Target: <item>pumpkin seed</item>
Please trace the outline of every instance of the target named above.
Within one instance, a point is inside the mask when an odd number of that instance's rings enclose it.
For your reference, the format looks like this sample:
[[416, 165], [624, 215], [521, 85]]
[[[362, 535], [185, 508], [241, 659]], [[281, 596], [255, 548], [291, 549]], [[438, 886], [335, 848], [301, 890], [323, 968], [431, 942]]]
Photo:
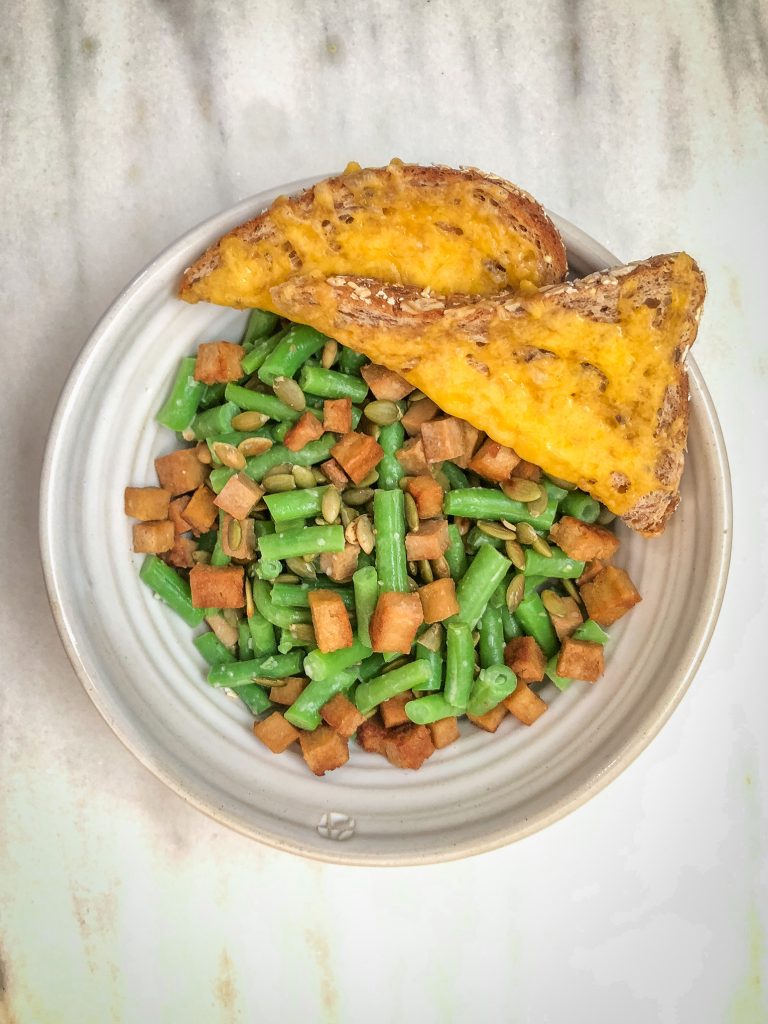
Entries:
[[546, 589], [541, 592], [542, 603], [549, 614], [554, 617], [564, 617], [568, 612], [568, 608], [561, 597], [553, 590]]
[[371, 488], [352, 488], [347, 490], [343, 493], [343, 497], [346, 504], [355, 507], [364, 505], [373, 498], [374, 492]]
[[358, 487], [372, 487], [378, 480], [379, 476], [377, 471], [373, 469], [359, 482]]
[[212, 458], [210, 450], [208, 446], [205, 442], [200, 442], [196, 447], [196, 454], [199, 461], [206, 465], [210, 465], [212, 462]]
[[616, 519], [616, 515], [603, 505], [601, 505], [600, 511], [596, 522], [600, 525], [608, 525]]
[[356, 539], [362, 550], [367, 554], [371, 554], [375, 545], [375, 536], [372, 524], [370, 518], [366, 515], [362, 515], [355, 521], [356, 529]]
[[316, 484], [323, 484], [329, 482], [325, 474], [322, 470], [317, 467], [311, 467], [314, 478]]
[[506, 601], [507, 607], [510, 613], [514, 613], [522, 601], [524, 596], [525, 578], [521, 573], [514, 575], [506, 591]]
[[360, 517], [358, 519], [352, 520], [346, 527], [344, 533], [345, 540], [348, 544], [355, 545], [357, 544], [357, 522]]
[[472, 525], [471, 519], [464, 517], [455, 517], [454, 524], [462, 536], [466, 535], [469, 531]]
[[[212, 615], [207, 616], [205, 620], [221, 643], [228, 647], [232, 647], [238, 642], [238, 635], [237, 620], [230, 621], [221, 614], [217, 613]], [[231, 612], [231, 609], [226, 609], [227, 612]]]
[[405, 491], [408, 485], [409, 476], [402, 476], [398, 482], [398, 486], [401, 490]]
[[[251, 561], [246, 567], [246, 574], [248, 578], [252, 579], [256, 578], [259, 565], [258, 561]], [[250, 587], [245, 589], [250, 590]], [[253, 614], [252, 612], [249, 614]]]
[[262, 513], [267, 511], [267, 505], [261, 498], [253, 507], [250, 514], [258, 513]]
[[263, 489], [269, 493], [275, 493], [288, 491], [296, 489], [296, 483], [292, 474], [274, 474], [263, 479], [262, 483]]
[[251, 677], [251, 682], [257, 685], [269, 688], [276, 687], [280, 687], [288, 683], [288, 678], [283, 678], [273, 679], [265, 677], [257, 677]]
[[353, 509], [345, 505], [342, 505], [340, 513], [341, 523], [345, 528], [354, 520], [359, 517], [360, 513]]
[[305, 623], [294, 623], [289, 625], [289, 631], [291, 635], [295, 640], [310, 643], [316, 645], [315, 633], [311, 624]]
[[412, 561], [407, 561], [407, 567], [408, 573], [412, 576], [416, 574], [417, 570], [417, 563]]
[[249, 431], [256, 430], [265, 425], [269, 417], [262, 413], [255, 411], [246, 411], [238, 414], [233, 417], [231, 423], [233, 429], [239, 431]]
[[549, 499], [546, 491], [542, 489], [541, 493], [538, 498], [528, 503], [528, 511], [533, 516], [541, 516], [546, 510], [548, 505]]
[[192, 559], [195, 564], [209, 564], [210, 562], [211, 552], [201, 550], [197, 550], [192, 553]]
[[341, 509], [341, 497], [338, 491], [332, 487], [328, 487], [324, 492], [321, 501], [321, 511], [323, 519], [328, 523], [334, 523], [338, 517]]
[[441, 467], [437, 469], [433, 468], [432, 473], [433, 478], [439, 483], [444, 492], [448, 492], [451, 488], [450, 481]]
[[407, 578], [407, 584], [409, 592], [417, 592], [420, 588], [418, 583], [409, 575]]
[[417, 389], [410, 393], [407, 400], [409, 404], [417, 402], [422, 400], [427, 397], [423, 392]]
[[266, 479], [271, 476], [275, 475], [292, 474], [293, 465], [287, 462], [278, 464], [268, 470], [264, 475], [263, 479]]
[[402, 414], [395, 402], [387, 400], [374, 400], [366, 405], [364, 412], [365, 417], [372, 423], [381, 426], [390, 425], [396, 422], [401, 418]]
[[380, 435], [381, 427], [366, 418], [364, 415], [361, 419], [357, 429], [368, 436], [370, 436], [377, 441]]
[[442, 644], [444, 632], [442, 625], [438, 622], [431, 625], [417, 638], [417, 643], [429, 650], [435, 652], [439, 650]]
[[525, 567], [525, 555], [522, 547], [518, 540], [508, 540], [505, 544], [505, 551], [507, 556], [515, 567], [522, 572]]
[[517, 524], [512, 523], [506, 520], [502, 519], [500, 524], [508, 530], [515, 534], [516, 534], [517, 530]]
[[292, 474], [298, 488], [309, 488], [314, 487], [315, 481], [314, 476], [309, 468], [297, 465], [293, 467]]
[[247, 458], [253, 457], [261, 454], [270, 449], [273, 445], [272, 439], [267, 438], [254, 437], [245, 439], [237, 446], [238, 450]]
[[432, 583], [434, 580], [434, 576], [429, 560], [419, 560], [419, 573], [424, 583]]
[[531, 549], [545, 557], [552, 557], [552, 552], [551, 548], [544, 538], [537, 535], [535, 540], [531, 544]]
[[472, 635], [473, 648], [477, 646], [479, 642], [480, 636], [479, 630], [474, 630], [471, 635]]
[[576, 489], [576, 485], [561, 478], [556, 477], [551, 474], [547, 474], [549, 479], [557, 486], [570, 491]]
[[478, 521], [477, 525], [479, 530], [483, 533], [493, 538], [505, 541], [514, 540], [516, 534], [511, 532], [505, 527], [495, 522], [483, 521]]
[[527, 503], [536, 499], [541, 495], [541, 488], [535, 482], [519, 478], [514, 478], [509, 481], [505, 481], [501, 484], [501, 488], [504, 494], [509, 498], [513, 500]]
[[246, 458], [238, 449], [231, 445], [224, 442], [214, 442], [213, 446], [213, 452], [217, 459], [225, 466], [236, 470], [240, 470], [244, 468], [246, 463]]
[[228, 545], [232, 551], [238, 550], [242, 541], [242, 527], [239, 521], [233, 518], [229, 522], [227, 530], [227, 535]]
[[306, 408], [306, 399], [304, 394], [297, 382], [291, 378], [280, 376], [275, 379], [272, 386], [275, 396], [286, 405], [298, 412], [303, 412]]
[[570, 597], [574, 599], [577, 603], [582, 604], [581, 596], [573, 580], [569, 579], [565, 579], [561, 581], [564, 588]]
[[322, 351], [321, 360], [322, 367], [329, 370], [333, 365], [336, 359], [338, 352], [338, 344], [335, 340], [330, 340], [325, 343]]
[[239, 623], [240, 615], [236, 609], [225, 609], [221, 611], [225, 620], [236, 629]]
[[406, 521], [408, 526], [411, 531], [417, 532], [419, 529], [420, 522], [416, 503], [412, 495], [406, 492], [404, 496], [404, 508]]
[[313, 580], [317, 579], [317, 573], [313, 564], [310, 561], [297, 557], [286, 559], [285, 564], [294, 574], [302, 579]]
[[450, 568], [448, 563], [444, 556], [441, 555], [436, 559], [431, 560], [432, 571], [435, 579], [446, 579], [450, 577]]
[[255, 614], [255, 605], [252, 593], [252, 588], [249, 586], [245, 586], [246, 610], [246, 615], [249, 619]]
[[532, 545], [538, 536], [533, 527], [526, 523], [519, 523], [517, 527], [517, 540], [524, 545]]
[[385, 674], [403, 666], [409, 662], [409, 656], [402, 656], [383, 666], [380, 673], [381, 675]]
[[299, 577], [292, 573], [282, 573], [271, 582], [278, 583], [295, 584], [300, 582]]

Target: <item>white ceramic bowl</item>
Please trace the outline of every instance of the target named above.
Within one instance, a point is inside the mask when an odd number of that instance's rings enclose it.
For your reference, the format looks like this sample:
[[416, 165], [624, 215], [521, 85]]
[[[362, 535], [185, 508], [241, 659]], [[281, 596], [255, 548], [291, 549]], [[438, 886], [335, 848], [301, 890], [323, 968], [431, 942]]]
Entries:
[[[696, 365], [689, 359], [692, 416], [682, 504], [662, 539], [647, 541], [622, 529], [621, 561], [643, 594], [643, 603], [613, 629], [606, 674], [596, 687], [577, 682], [563, 695], [550, 686], [551, 710], [530, 730], [508, 717], [494, 736], [466, 726], [461, 741], [434, 755], [422, 771], [409, 774], [353, 746], [349, 765], [319, 780], [311, 775], [298, 755], [273, 756], [252, 737], [250, 716], [238, 701], [209, 687], [189, 629], [138, 581], [139, 557], [131, 553], [130, 524], [121, 511], [124, 486], [155, 483], [153, 457], [174, 447], [175, 438], [153, 422], [180, 356], [194, 352], [199, 341], [239, 337], [246, 314], [205, 304], [189, 305], [174, 298], [181, 271], [214, 239], [267, 206], [280, 193], [294, 191], [312, 182], [297, 182], [256, 196], [198, 226], [155, 259], [121, 294], [96, 328], [71, 373], [54, 418], [43, 470], [40, 530], [43, 563], [53, 613], [67, 652], [84, 686], [108, 724], [140, 761], [184, 798], [219, 821], [278, 848], [329, 861], [349, 863], [413, 864], [451, 859], [493, 849], [538, 830], [577, 807], [619, 774], [656, 735], [688, 687], [712, 633], [725, 585], [731, 538], [730, 486], [726, 457], [715, 413]], [[573, 270], [583, 274], [621, 262], [580, 231], [558, 218]]]

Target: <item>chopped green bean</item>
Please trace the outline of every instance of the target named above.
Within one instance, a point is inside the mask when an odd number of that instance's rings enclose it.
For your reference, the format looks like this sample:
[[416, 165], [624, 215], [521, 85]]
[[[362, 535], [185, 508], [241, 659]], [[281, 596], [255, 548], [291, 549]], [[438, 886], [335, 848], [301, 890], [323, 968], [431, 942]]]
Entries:
[[218, 638], [211, 630], [196, 637], [193, 642], [200, 653], [208, 664], [212, 667], [221, 664], [232, 662], [236, 660], [234, 655]]
[[194, 379], [194, 375], [196, 360], [195, 356], [181, 359], [170, 395], [155, 418], [159, 424], [175, 431], [184, 431], [192, 422], [195, 416], [202, 397], [205, 385], [201, 382]]
[[329, 339], [324, 335], [306, 325], [292, 324], [285, 335], [269, 355], [258, 370], [259, 379], [271, 387], [277, 377], [292, 378], [310, 356], [319, 351]]
[[254, 343], [253, 347], [246, 354], [241, 363], [244, 376], [249, 376], [257, 371], [287, 332], [287, 330], [282, 330], [269, 337], [260, 340]]
[[184, 620], [189, 627], [197, 627], [203, 620], [206, 610], [193, 607], [189, 583], [172, 568], [155, 555], [147, 555], [142, 564], [139, 575], [142, 581], [166, 604]]
[[504, 635], [502, 615], [503, 600], [500, 605], [490, 600], [480, 619], [479, 628], [480, 635], [478, 649], [481, 667], [485, 669], [503, 663], [504, 647]]
[[400, 488], [390, 490], [378, 489], [374, 492], [373, 506], [374, 522], [376, 534], [376, 566], [381, 592], [407, 592], [407, 565], [405, 549], [405, 529], [404, 496]]
[[609, 640], [609, 635], [598, 623], [591, 619], [587, 619], [576, 629], [572, 635], [573, 639], [595, 643], [604, 644]]
[[320, 590], [327, 591], [339, 595], [348, 610], [353, 610], [355, 606], [354, 594], [351, 588], [334, 585], [324, 579], [315, 581], [304, 581], [300, 583], [275, 583], [272, 588], [271, 598], [273, 603], [276, 607], [296, 607], [309, 608], [309, 594], [313, 591]]
[[442, 690], [443, 680], [444, 657], [443, 650], [443, 645], [437, 650], [433, 650], [424, 646], [417, 641], [415, 647], [415, 651], [416, 659], [427, 663], [430, 667], [430, 677], [418, 688], [423, 692], [429, 691], [429, 692]]
[[378, 597], [378, 577], [375, 567], [367, 566], [356, 570], [352, 577], [357, 623], [356, 628], [358, 640], [368, 648], [372, 647], [369, 630], [370, 620], [375, 608]]
[[460, 611], [455, 617], [456, 621], [464, 623], [471, 629], [475, 627], [494, 591], [504, 578], [511, 566], [511, 562], [492, 547], [483, 545], [480, 549], [456, 588], [456, 596]]
[[400, 461], [395, 457], [395, 453], [401, 448], [404, 440], [405, 432], [401, 422], [397, 421], [381, 428], [378, 441], [385, 453], [384, 457], [377, 467], [379, 477], [378, 484], [379, 488], [390, 489], [397, 488], [400, 480], [405, 475]]
[[568, 515], [590, 524], [596, 521], [600, 513], [600, 504], [588, 495], [583, 492], [576, 490], [567, 494], [560, 504], [560, 510], [563, 515]]
[[323, 461], [329, 458], [331, 449], [336, 443], [336, 437], [332, 434], [324, 434], [321, 438], [306, 445], [295, 453], [281, 444], [275, 444], [272, 448], [261, 454], [247, 460], [245, 469], [242, 471], [257, 482], [261, 481], [268, 471], [279, 464], [286, 463], [293, 465], [309, 466]]
[[238, 410], [254, 411], [259, 412], [275, 420], [296, 422], [299, 418], [301, 413], [292, 408], [273, 395], [255, 391], [230, 382], [226, 388], [225, 394], [228, 402], [236, 406]]
[[254, 608], [253, 613], [247, 620], [248, 625], [251, 636], [251, 647], [254, 657], [260, 657], [274, 653], [277, 649], [274, 627], [258, 609]]
[[242, 619], [238, 624], [238, 656], [240, 661], [245, 661], [253, 656], [251, 635], [247, 619]]
[[278, 315], [270, 311], [255, 308], [250, 311], [247, 321], [245, 330], [241, 344], [245, 347], [251, 346], [256, 342], [269, 337], [273, 335], [278, 326], [279, 320]]
[[442, 470], [449, 482], [452, 490], [461, 490], [470, 488], [469, 481], [465, 472], [453, 462], [447, 461], [442, 464]]
[[565, 677], [559, 675], [557, 671], [558, 652], [549, 658], [546, 665], [545, 672], [547, 676], [559, 690], [564, 691], [568, 689], [572, 683], [573, 679]]
[[449, 566], [451, 577], [454, 581], [460, 580], [466, 571], [467, 567], [467, 558], [462, 536], [454, 523], [448, 526], [449, 545], [444, 555]]
[[346, 373], [359, 375], [360, 370], [368, 361], [366, 356], [351, 349], [344, 346], [340, 348], [339, 359], [339, 365], [341, 370]]
[[525, 576], [542, 576], [547, 578], [568, 579], [578, 578], [583, 573], [585, 565], [584, 561], [577, 561], [568, 557], [561, 549], [552, 546], [550, 556], [545, 556], [529, 547], [525, 550]]
[[208, 681], [212, 686], [234, 688], [248, 684], [259, 678], [270, 679], [280, 679], [295, 675], [301, 672], [303, 656], [301, 650], [287, 654], [271, 654], [261, 658], [222, 664], [213, 667], [208, 674]]
[[416, 724], [429, 724], [450, 717], [458, 717], [464, 713], [463, 709], [452, 706], [442, 694], [435, 693], [406, 702], [404, 710], [410, 721]]
[[258, 612], [269, 622], [274, 626], [287, 627], [294, 623], [311, 623], [311, 615], [308, 609], [276, 607], [271, 600], [270, 587], [266, 581], [261, 579], [254, 579], [252, 583], [253, 598]]
[[336, 371], [308, 365], [304, 365], [299, 377], [299, 383], [302, 390], [310, 394], [326, 399], [336, 399], [349, 398], [356, 403], [364, 401], [368, 392], [368, 384], [361, 378]]
[[443, 507], [445, 514], [484, 520], [507, 520], [514, 523], [525, 522], [541, 530], [549, 530], [554, 521], [558, 505], [556, 500], [550, 499], [546, 509], [540, 516], [532, 516], [526, 504], [509, 498], [499, 490], [480, 487], [453, 490], [446, 494]]
[[199, 405], [199, 409], [206, 410], [221, 403], [224, 399], [225, 383], [218, 383], [205, 385], [204, 386]]
[[232, 428], [231, 423], [232, 417], [240, 411], [238, 406], [228, 401], [224, 404], [212, 407], [203, 412], [197, 414], [192, 421], [191, 428], [197, 440], [203, 440], [210, 435], [217, 435], [230, 432]]
[[263, 687], [256, 684], [250, 683], [237, 688], [236, 692], [238, 696], [254, 715], [260, 714], [272, 707], [271, 702]]
[[523, 600], [516, 610], [515, 616], [525, 634], [531, 636], [536, 640], [546, 657], [551, 657], [558, 648], [558, 641], [553, 625], [540, 596], [536, 591], [531, 591]]
[[348, 692], [355, 682], [355, 673], [340, 671], [334, 676], [322, 679], [314, 679], [309, 682], [297, 699], [284, 713], [286, 720], [296, 727], [305, 730], [312, 731], [318, 727], [321, 721], [320, 711], [325, 704], [338, 694]]
[[[266, 494], [264, 500], [274, 521], [279, 524], [283, 521], [298, 518], [314, 517], [320, 514], [323, 496], [329, 488], [326, 487], [309, 487], [291, 491]], [[286, 529], [283, 524], [280, 529]]]
[[363, 714], [367, 714], [384, 701], [408, 690], [419, 690], [430, 677], [430, 668], [426, 661], [414, 661], [398, 669], [394, 669], [384, 674], [362, 683], [358, 686], [355, 696], [356, 703], [359, 711]]
[[370, 656], [370, 649], [356, 639], [350, 647], [324, 653], [318, 650], [314, 650], [304, 659], [304, 673], [312, 679], [324, 679], [346, 670]]
[[305, 557], [327, 552], [342, 552], [345, 547], [344, 528], [340, 525], [306, 527], [302, 529], [279, 532], [259, 538], [258, 545], [262, 557], [268, 559], [282, 559], [303, 556]]
[[444, 693], [446, 700], [453, 706], [462, 709], [466, 708], [472, 684], [474, 671], [474, 650], [471, 626], [464, 622], [450, 621], [446, 624], [446, 667]]
[[477, 717], [482, 716], [499, 704], [516, 689], [517, 681], [515, 673], [502, 663], [497, 665], [482, 668], [473, 684], [467, 708], [467, 712]]

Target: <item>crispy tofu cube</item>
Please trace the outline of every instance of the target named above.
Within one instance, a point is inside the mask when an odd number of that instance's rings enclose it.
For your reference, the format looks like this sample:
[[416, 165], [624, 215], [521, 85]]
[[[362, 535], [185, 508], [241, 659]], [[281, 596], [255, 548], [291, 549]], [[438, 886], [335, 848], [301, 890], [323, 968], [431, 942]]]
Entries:
[[431, 399], [426, 398], [411, 403], [401, 419], [401, 422], [406, 433], [411, 437], [419, 434], [424, 423], [436, 416], [439, 410], [437, 405]]
[[546, 711], [548, 706], [526, 683], [519, 681], [515, 691], [503, 701], [508, 711], [524, 725], [530, 726]]
[[591, 581], [609, 564], [606, 560], [595, 559], [587, 562], [584, 570], [580, 577], [576, 581], [579, 587]]
[[214, 505], [236, 520], [244, 520], [261, 499], [264, 493], [263, 489], [253, 480], [244, 473], [240, 472], [228, 480], [220, 492], [214, 499]]
[[347, 475], [335, 459], [330, 459], [320, 464], [320, 468], [328, 480], [336, 489], [340, 491], [344, 490], [350, 480]]
[[290, 450], [295, 452], [300, 450], [312, 441], [321, 437], [324, 432], [324, 426], [312, 412], [305, 412], [289, 430], [284, 439], [284, 445]]
[[395, 652], [408, 654], [414, 642], [417, 630], [423, 621], [422, 605], [417, 593], [384, 592], [380, 595], [370, 622], [370, 634], [373, 652]]
[[402, 447], [395, 454], [405, 474], [410, 475], [429, 474], [429, 466], [426, 459], [423, 443], [421, 437], [413, 437], [404, 443]]
[[454, 579], [449, 578], [436, 580], [419, 588], [418, 595], [421, 601], [425, 623], [431, 623], [443, 621], [459, 611], [459, 607], [456, 596]]
[[212, 342], [199, 344], [194, 375], [196, 380], [209, 384], [224, 383], [237, 380], [243, 376], [241, 362], [246, 352], [241, 345], [225, 341]]
[[589, 524], [570, 516], [564, 516], [550, 529], [550, 537], [569, 557], [581, 561], [588, 561], [594, 559], [610, 560], [619, 548], [620, 542], [613, 532], [597, 524]]
[[504, 656], [505, 663], [516, 675], [519, 681], [528, 683], [543, 681], [546, 664], [546, 659], [541, 649], [535, 639], [529, 636], [520, 636], [510, 640], [505, 647]]
[[609, 565], [600, 571], [591, 582], [587, 583], [579, 589], [589, 616], [602, 626], [607, 627], [619, 619], [640, 601], [641, 597], [627, 573], [622, 569]]
[[286, 720], [280, 712], [274, 712], [263, 720], [254, 722], [253, 731], [256, 737], [275, 754], [282, 753], [294, 742], [300, 738], [300, 732]]
[[359, 484], [378, 464], [384, 456], [384, 451], [374, 438], [354, 431], [350, 431], [342, 436], [330, 452], [345, 472], [355, 484]]
[[320, 555], [319, 562], [320, 571], [336, 582], [342, 583], [349, 582], [357, 568], [358, 558], [361, 548], [356, 544], [347, 543], [343, 551], [339, 552], [324, 552]]
[[244, 571], [242, 566], [213, 566], [200, 563], [193, 566], [189, 578], [193, 606], [197, 608], [239, 608], [245, 606], [244, 581]]
[[169, 505], [168, 513], [168, 517], [173, 524], [176, 534], [182, 534], [190, 531], [190, 526], [183, 514], [190, 499], [190, 495], [183, 495], [172, 500]]
[[601, 644], [577, 640], [567, 637], [563, 642], [558, 656], [556, 668], [557, 673], [563, 677], [591, 682], [596, 682], [604, 672], [604, 652]]
[[195, 491], [185, 508], [183, 517], [197, 536], [210, 530], [217, 518], [217, 508], [214, 500], [216, 495], [205, 483]]
[[424, 725], [407, 724], [390, 730], [384, 741], [384, 754], [393, 766], [398, 768], [416, 770], [431, 756], [435, 749], [429, 729]]
[[209, 470], [197, 457], [195, 449], [180, 449], [155, 459], [155, 466], [158, 477], [163, 488], [169, 491], [172, 497], [194, 491], [206, 481]]
[[499, 704], [481, 716], [477, 716], [467, 713], [468, 719], [477, 727], [494, 734], [507, 712], [504, 702]]
[[432, 723], [428, 726], [431, 735], [432, 741], [436, 749], [441, 749], [451, 744], [460, 737], [460, 732], [457, 717], [448, 717]]
[[549, 615], [558, 638], [561, 642], [572, 634], [578, 627], [582, 623], [583, 619], [579, 605], [572, 597], [559, 597], [565, 609], [565, 614], [556, 616], [551, 614]]
[[474, 454], [481, 437], [481, 431], [466, 421], [460, 420], [464, 441], [464, 451], [462, 455], [452, 460], [457, 465], [463, 468], [466, 468]]
[[170, 551], [173, 546], [176, 536], [173, 525], [169, 520], [140, 522], [133, 525], [133, 550], [137, 553], [151, 553], [158, 554]]
[[407, 477], [406, 484], [406, 489], [414, 499], [420, 519], [428, 519], [442, 515], [444, 492], [440, 484], [432, 476], [426, 475]]
[[384, 755], [384, 744], [387, 737], [387, 731], [376, 714], [365, 721], [358, 727], [356, 735], [358, 743], [365, 751]]
[[449, 541], [447, 521], [443, 519], [433, 519], [422, 523], [417, 532], [407, 532], [405, 539], [407, 558], [412, 561], [418, 561], [424, 559], [430, 560], [439, 558], [448, 547]]
[[362, 367], [361, 375], [368, 385], [376, 399], [384, 399], [394, 401], [398, 401], [404, 398], [416, 388], [398, 374], [381, 365], [372, 363]]
[[430, 420], [422, 425], [421, 436], [427, 463], [439, 462], [461, 458], [465, 452], [464, 429], [460, 420], [450, 416]]
[[488, 480], [499, 483], [510, 479], [514, 468], [520, 461], [519, 457], [512, 449], [487, 438], [476, 453], [468, 463], [468, 468]]
[[341, 736], [347, 738], [353, 735], [356, 731], [365, 721], [364, 717], [350, 700], [343, 694], [337, 694], [321, 708], [320, 713], [325, 722]]
[[344, 765], [349, 760], [348, 741], [327, 725], [320, 725], [312, 732], [301, 732], [299, 738], [302, 754], [308, 766], [315, 775], [322, 776], [326, 773]]
[[165, 553], [164, 558], [169, 564], [179, 568], [190, 568], [195, 564], [192, 555], [197, 549], [197, 541], [190, 537], [186, 537], [176, 533], [174, 543], [169, 551]]
[[343, 434], [352, 431], [352, 402], [348, 397], [341, 399], [335, 399], [325, 400], [323, 404], [323, 422], [325, 431]]
[[534, 464], [521, 459], [514, 468], [512, 472], [512, 476], [517, 478], [530, 480], [537, 483], [541, 479], [542, 472], [540, 468]]
[[280, 685], [275, 684], [271, 687], [269, 695], [270, 700], [274, 703], [286, 706], [292, 705], [307, 685], [307, 680], [303, 677], [298, 676], [294, 677], [289, 677], [280, 681]]
[[414, 696], [411, 691], [407, 691], [385, 701], [378, 707], [385, 727], [392, 728], [405, 724], [409, 724], [410, 720], [405, 712], [405, 705], [408, 701], [412, 700]]
[[256, 548], [255, 524], [253, 519], [247, 518], [241, 521], [235, 520], [226, 513], [223, 518], [221, 529], [221, 543], [222, 551], [231, 558], [241, 561], [247, 561], [255, 558]]
[[124, 510], [126, 515], [142, 521], [164, 520], [169, 516], [170, 492], [164, 488], [156, 487], [126, 487], [124, 493]]
[[351, 623], [342, 599], [340, 595], [331, 591], [319, 589], [310, 591], [308, 596], [313, 626], [318, 647], [321, 652], [325, 653], [353, 646], [353, 637]]

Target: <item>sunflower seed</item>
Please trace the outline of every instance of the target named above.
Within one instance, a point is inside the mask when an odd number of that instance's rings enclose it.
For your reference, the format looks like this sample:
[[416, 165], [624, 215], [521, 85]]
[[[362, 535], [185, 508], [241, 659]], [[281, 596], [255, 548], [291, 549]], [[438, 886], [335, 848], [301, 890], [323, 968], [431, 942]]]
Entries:
[[431, 625], [418, 637], [417, 643], [429, 650], [435, 652], [439, 650], [442, 644], [444, 632], [442, 625], [438, 622]]
[[416, 575], [417, 569], [417, 563], [412, 561], [408, 561], [407, 566], [408, 574], [412, 576]]
[[239, 521], [233, 518], [229, 522], [227, 530], [227, 539], [229, 548], [233, 551], [239, 548], [242, 541], [242, 527]]
[[363, 514], [355, 521], [356, 531], [356, 540], [365, 554], [371, 554], [375, 545], [375, 534], [369, 516]]
[[275, 475], [292, 474], [293, 465], [290, 463], [280, 463], [270, 468], [264, 475], [263, 479], [266, 479], [271, 476]]
[[205, 465], [210, 465], [212, 462], [212, 458], [210, 450], [208, 446], [205, 442], [200, 442], [195, 449], [198, 460]]
[[269, 493], [275, 493], [288, 491], [296, 489], [296, 483], [293, 474], [273, 474], [263, 479], [262, 483], [263, 489]]
[[265, 425], [269, 417], [262, 413], [255, 411], [246, 411], [238, 414], [233, 417], [231, 423], [233, 429], [239, 431], [249, 431], [256, 430]]
[[544, 539], [544, 538], [537, 535], [535, 540], [531, 544], [531, 549], [544, 557], [552, 557], [552, 551], [548, 543]]
[[277, 583], [294, 584], [299, 583], [299, 577], [292, 573], [282, 573], [274, 579], [272, 583]]
[[293, 467], [292, 474], [298, 488], [309, 488], [314, 487], [315, 483], [314, 476], [309, 468], [297, 465]]
[[517, 527], [517, 540], [524, 545], [531, 545], [538, 536], [533, 527], [526, 523], [519, 523]]
[[532, 481], [516, 478], [509, 481], [505, 481], [501, 484], [501, 488], [504, 494], [512, 500], [523, 502], [527, 503], [536, 499], [540, 496], [541, 492], [540, 486]]
[[405, 516], [408, 527], [411, 531], [418, 532], [420, 523], [418, 511], [416, 503], [412, 495], [406, 492], [404, 495], [404, 506]]
[[324, 492], [321, 501], [321, 510], [323, 518], [327, 523], [334, 523], [338, 517], [341, 509], [341, 497], [338, 491], [332, 487], [328, 487]]
[[323, 368], [328, 369], [332, 367], [336, 359], [338, 352], [338, 344], [335, 340], [330, 340], [325, 343], [322, 351], [321, 360], [321, 364]]
[[446, 579], [450, 577], [450, 568], [448, 563], [444, 556], [441, 555], [436, 559], [431, 560], [431, 565], [433, 573], [435, 579]]
[[542, 603], [549, 614], [554, 617], [562, 617], [567, 614], [568, 608], [561, 597], [553, 590], [546, 589], [541, 592]]
[[514, 540], [516, 534], [496, 522], [478, 521], [477, 526], [480, 531], [488, 536], [505, 541]]
[[254, 437], [245, 439], [237, 446], [238, 450], [247, 458], [253, 457], [261, 454], [270, 449], [273, 445], [272, 439], [267, 438]]
[[246, 458], [238, 449], [231, 445], [224, 442], [213, 442], [213, 452], [217, 459], [225, 466], [236, 470], [240, 470], [244, 468], [246, 463]]
[[597, 520], [598, 525], [608, 525], [616, 519], [616, 515], [604, 506], [602, 504], [600, 510]]
[[360, 517], [351, 521], [346, 527], [344, 533], [345, 541], [349, 544], [353, 545], [357, 544], [357, 522]]
[[429, 560], [420, 560], [418, 564], [419, 568], [419, 573], [422, 579], [426, 584], [434, 582], [434, 576]]
[[505, 544], [505, 551], [507, 556], [515, 567], [522, 572], [525, 567], [525, 555], [522, 547], [518, 541], [514, 540], [508, 540]]
[[355, 507], [364, 505], [373, 498], [374, 491], [369, 488], [352, 488], [347, 490], [343, 494], [344, 502], [349, 505]]
[[298, 412], [303, 412], [306, 407], [306, 400], [305, 396], [297, 382], [291, 378], [280, 376], [275, 379], [272, 386], [275, 396], [286, 405]]
[[246, 606], [246, 615], [249, 619], [255, 614], [255, 606], [251, 586], [246, 585], [244, 589], [245, 590]]
[[528, 502], [528, 511], [533, 516], [541, 516], [546, 510], [548, 505], [549, 499], [546, 491], [543, 488], [539, 497], [532, 501]]
[[374, 400], [366, 405], [364, 412], [365, 417], [372, 423], [381, 426], [390, 425], [398, 421], [402, 415], [399, 408], [393, 401], [385, 400]]
[[377, 483], [379, 476], [377, 471], [373, 469], [359, 482], [358, 487], [370, 487]]
[[409, 592], [418, 592], [419, 588], [419, 584], [412, 578], [409, 575], [407, 578], [407, 584]]
[[525, 577], [521, 574], [516, 574], [512, 579], [506, 591], [506, 602], [509, 612], [512, 613], [517, 609], [524, 597]]
[[310, 562], [298, 557], [286, 559], [285, 563], [287, 568], [294, 574], [302, 579], [313, 580], [317, 579], [317, 573], [314, 565]]

